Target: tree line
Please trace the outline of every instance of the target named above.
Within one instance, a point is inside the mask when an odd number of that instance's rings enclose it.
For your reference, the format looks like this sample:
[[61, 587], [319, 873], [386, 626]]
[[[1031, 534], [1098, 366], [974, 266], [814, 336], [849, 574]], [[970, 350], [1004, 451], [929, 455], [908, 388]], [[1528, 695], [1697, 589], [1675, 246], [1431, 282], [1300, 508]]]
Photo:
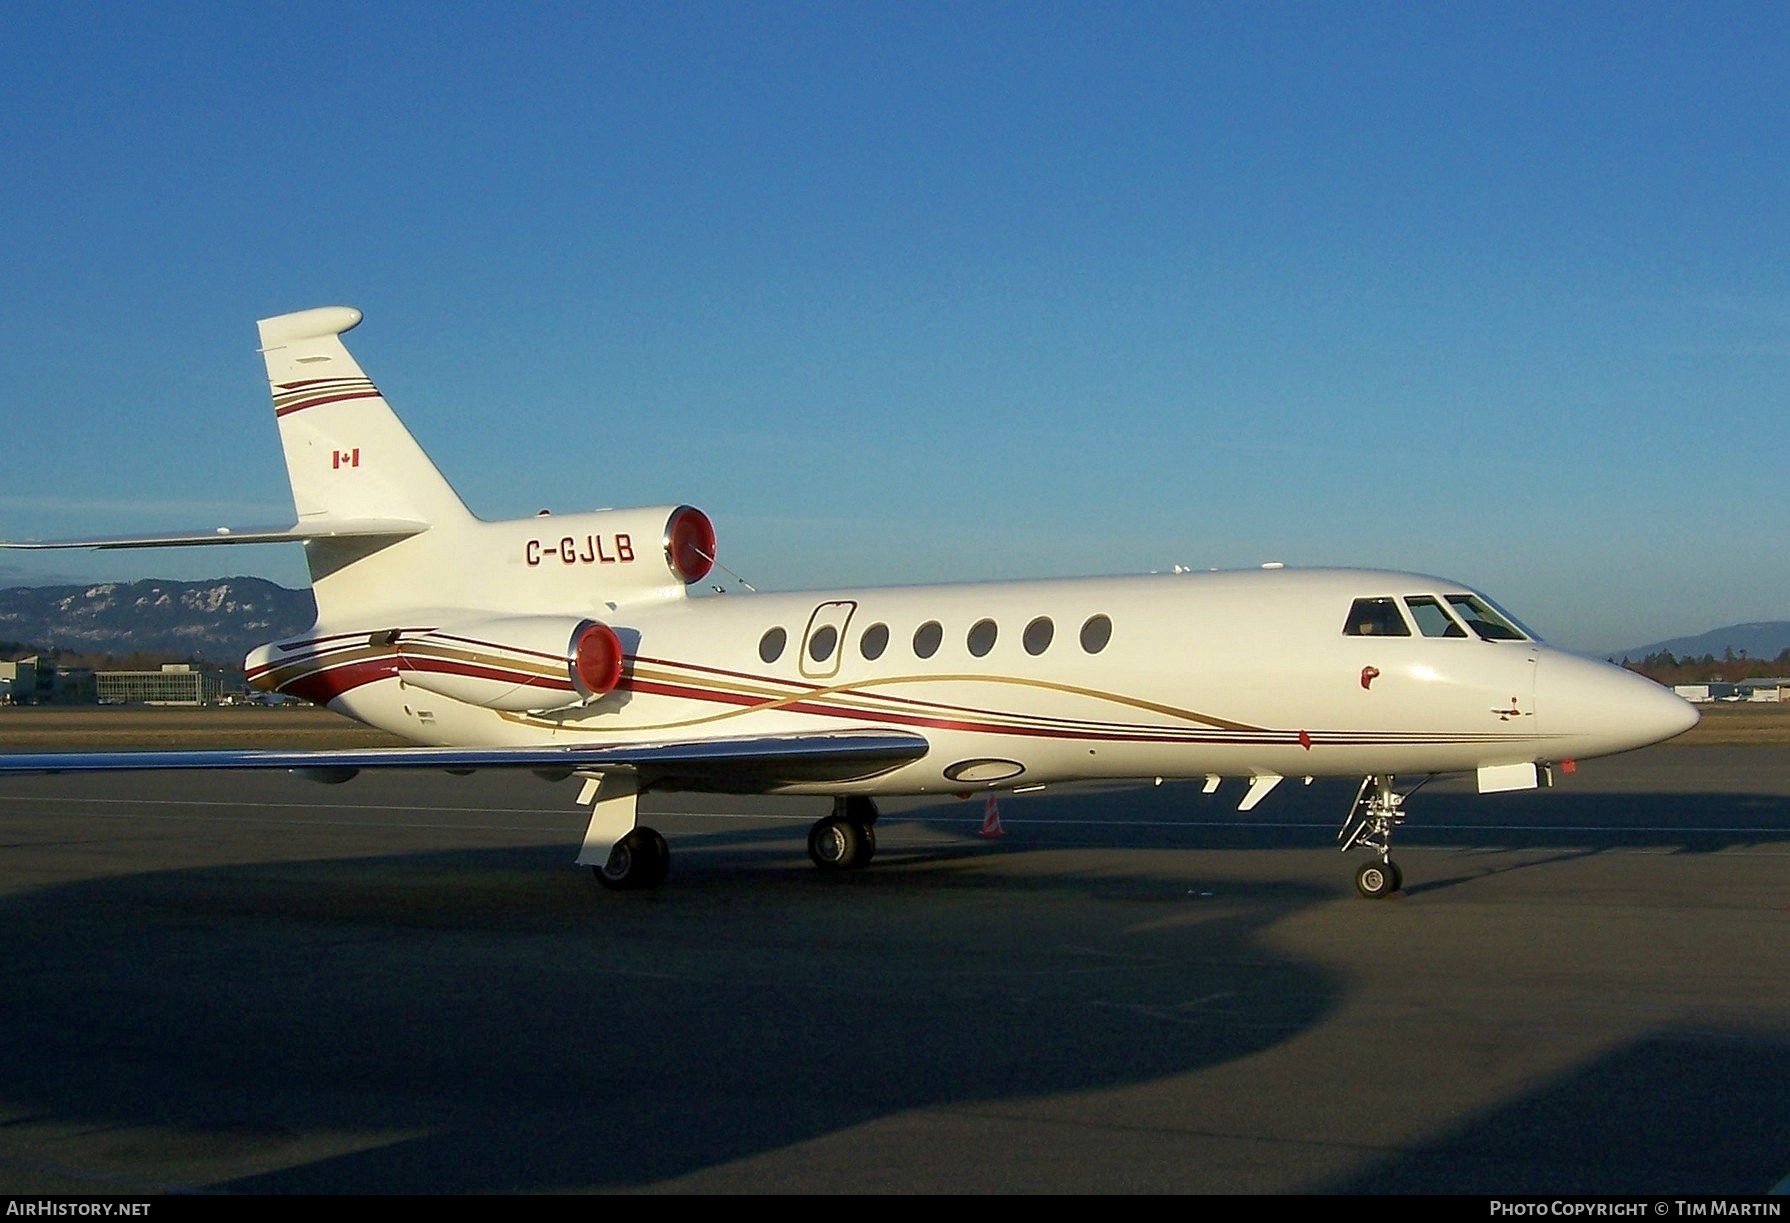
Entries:
[[1781, 651], [1773, 658], [1749, 658], [1745, 649], [1737, 651], [1729, 646], [1720, 658], [1708, 652], [1700, 657], [1689, 655], [1675, 657], [1669, 650], [1651, 653], [1636, 661], [1625, 656], [1620, 662], [1623, 667], [1645, 675], [1665, 685], [1711, 683], [1740, 683], [1747, 680], [1790, 675], [1790, 646]]

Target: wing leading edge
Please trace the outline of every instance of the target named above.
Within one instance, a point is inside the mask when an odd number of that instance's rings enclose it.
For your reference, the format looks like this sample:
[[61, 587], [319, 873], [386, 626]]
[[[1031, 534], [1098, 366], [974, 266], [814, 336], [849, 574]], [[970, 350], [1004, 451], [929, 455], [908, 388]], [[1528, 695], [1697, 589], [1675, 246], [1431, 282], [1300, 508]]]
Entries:
[[0, 754], [0, 774], [209, 769], [283, 769], [349, 776], [354, 770], [383, 768], [442, 769], [525, 768], [546, 772], [630, 771], [638, 775], [642, 788], [759, 790], [800, 783], [856, 781], [882, 774], [925, 755], [929, 745], [922, 736], [898, 732], [869, 731], [624, 745], [480, 748], [436, 747], [296, 751], [232, 750]]

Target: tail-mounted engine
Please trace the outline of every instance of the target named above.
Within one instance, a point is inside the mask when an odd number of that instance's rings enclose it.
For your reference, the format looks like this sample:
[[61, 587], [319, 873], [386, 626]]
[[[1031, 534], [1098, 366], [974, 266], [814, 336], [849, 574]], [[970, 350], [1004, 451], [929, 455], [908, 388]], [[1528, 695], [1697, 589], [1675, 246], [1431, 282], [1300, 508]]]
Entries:
[[511, 617], [399, 636], [395, 643], [397, 676], [403, 684], [469, 704], [509, 712], [553, 711], [591, 703], [617, 688], [624, 674], [624, 649], [615, 631], [601, 622], [563, 617]]
[[664, 549], [668, 564], [674, 575], [688, 585], [706, 577], [715, 564], [717, 540], [712, 522], [705, 513], [693, 507], [681, 506], [676, 509], [667, 521], [664, 534]]
[[708, 575], [715, 562], [716, 534], [710, 519], [701, 511], [690, 506], [660, 507], [556, 515], [544, 513], [534, 518], [489, 525], [516, 539], [512, 560], [522, 563], [522, 581], [533, 587], [567, 584], [582, 590], [621, 590], [665, 587], [669, 581], [688, 586]]

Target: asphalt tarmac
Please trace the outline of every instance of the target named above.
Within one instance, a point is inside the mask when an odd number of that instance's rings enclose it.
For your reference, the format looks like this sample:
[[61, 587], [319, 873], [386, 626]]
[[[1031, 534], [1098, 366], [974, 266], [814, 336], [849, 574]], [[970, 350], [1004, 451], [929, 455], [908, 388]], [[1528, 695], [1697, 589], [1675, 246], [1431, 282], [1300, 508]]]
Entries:
[[575, 785], [502, 775], [367, 776], [331, 788], [277, 774], [22, 777], [0, 779], [0, 1193], [679, 1191], [1143, 1191], [1755, 1194], [1790, 1176], [1790, 752], [1780, 747], [1664, 747], [1583, 767], [1551, 792], [1477, 797], [1456, 783], [1422, 789], [1396, 842], [1406, 890], [1387, 901], [1360, 901], [1333, 836], [1353, 787], [1287, 783], [1248, 817], [1234, 812], [1241, 785], [1054, 791], [1002, 800], [1003, 838], [980, 837], [981, 801], [886, 804], [877, 862], [865, 872], [823, 876], [806, 863], [805, 832], [823, 802], [653, 795], [647, 806], [674, 853], [669, 882], [653, 894], [607, 894], [571, 862], [583, 825]]

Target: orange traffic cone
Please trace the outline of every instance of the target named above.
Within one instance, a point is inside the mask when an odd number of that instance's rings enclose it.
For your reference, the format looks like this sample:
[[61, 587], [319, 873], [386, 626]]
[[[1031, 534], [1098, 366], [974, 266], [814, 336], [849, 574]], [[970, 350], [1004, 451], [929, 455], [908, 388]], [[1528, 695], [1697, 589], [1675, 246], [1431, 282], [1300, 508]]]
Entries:
[[1006, 835], [1001, 822], [997, 795], [991, 794], [984, 799], [984, 816], [979, 835], [986, 838], [997, 838]]

